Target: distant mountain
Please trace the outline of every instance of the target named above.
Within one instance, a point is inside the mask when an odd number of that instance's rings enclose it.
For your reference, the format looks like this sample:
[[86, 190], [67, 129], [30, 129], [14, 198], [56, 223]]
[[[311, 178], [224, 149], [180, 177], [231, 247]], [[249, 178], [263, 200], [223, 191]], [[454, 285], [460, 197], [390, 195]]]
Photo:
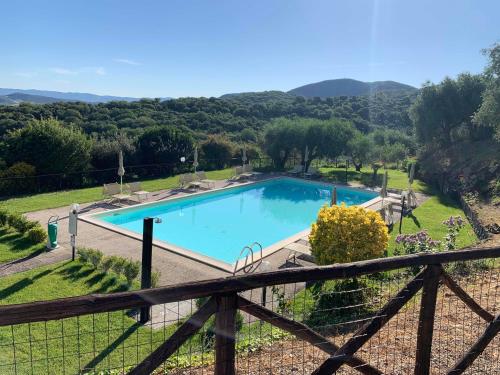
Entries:
[[16, 92], [11, 94], [0, 96], [0, 104], [13, 105], [18, 104], [22, 102], [27, 102], [37, 104], [46, 104], [63, 101], [67, 101], [67, 100], [44, 96], [38, 95], [33, 95]]
[[[141, 100], [138, 98], [129, 97], [111, 96], [104, 96], [87, 93], [69, 92], [64, 92], [44, 90], [28, 89], [26, 90], [22, 89], [0, 88], [0, 96], [5, 96], [16, 93], [17, 94], [27, 94], [31, 96], [36, 96], [47, 97], [53, 99], [58, 99], [66, 101], [81, 101], [91, 103], [98, 103], [114, 101], [128, 101], [128, 102]], [[54, 100], [50, 101], [53, 102]]]
[[339, 79], [327, 80], [302, 86], [288, 91], [289, 94], [306, 97], [319, 97], [323, 98], [327, 97], [346, 96], [357, 96], [373, 94], [381, 92], [409, 92], [416, 91], [416, 88], [408, 85], [392, 81], [386, 81], [364, 82], [352, 79], [345, 78], [343, 79]]

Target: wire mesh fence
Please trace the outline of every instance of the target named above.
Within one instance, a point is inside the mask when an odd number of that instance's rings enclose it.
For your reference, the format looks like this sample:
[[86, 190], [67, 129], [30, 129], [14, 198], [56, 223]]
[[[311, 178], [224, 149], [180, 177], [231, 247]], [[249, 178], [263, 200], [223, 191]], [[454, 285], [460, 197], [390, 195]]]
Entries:
[[[348, 264], [332, 278], [324, 275], [315, 279], [313, 270], [285, 270], [226, 279], [199, 285], [195, 283], [140, 292], [127, 292], [101, 300], [95, 296], [84, 299], [63, 300], [41, 305], [0, 307], [0, 374], [106, 374], [145, 373], [135, 369], [140, 363], [160, 374], [201, 374], [222, 373], [216, 361], [226, 360], [240, 374], [280, 374], [313, 373], [328, 360], [344, 363], [335, 373], [344, 374], [366, 373], [403, 374], [413, 373], [417, 358], [430, 348], [417, 346], [426, 334], [422, 329], [422, 287], [426, 282], [431, 265], [441, 269], [431, 326], [430, 374], [445, 374], [460, 361], [486, 331], [493, 332], [493, 337], [465, 372], [471, 374], [500, 374], [500, 339], [498, 332], [500, 301], [500, 248], [482, 259], [455, 261], [438, 266], [429, 260], [411, 266], [407, 263], [371, 272], [361, 272], [353, 278]], [[139, 324], [138, 307], [146, 301], [151, 304], [151, 320], [144, 324]], [[231, 353], [231, 347], [235, 357], [221, 357], [221, 353]], [[221, 303], [230, 290], [232, 298]], [[360, 344], [359, 350], [351, 351], [353, 344]]]

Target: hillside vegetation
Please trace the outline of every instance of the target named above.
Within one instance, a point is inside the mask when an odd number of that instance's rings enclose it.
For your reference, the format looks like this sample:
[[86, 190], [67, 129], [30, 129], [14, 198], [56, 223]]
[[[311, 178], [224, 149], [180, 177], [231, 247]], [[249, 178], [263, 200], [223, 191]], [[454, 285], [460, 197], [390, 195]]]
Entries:
[[414, 92], [418, 89], [408, 85], [392, 81], [386, 81], [364, 82], [352, 79], [345, 78], [343, 79], [339, 79], [327, 80], [315, 83], [308, 84], [288, 91], [288, 93], [299, 96], [309, 97], [307, 98], [316, 97], [322, 97], [320, 98], [343, 96], [353, 96], [370, 95], [383, 92], [385, 93], [404, 92]]

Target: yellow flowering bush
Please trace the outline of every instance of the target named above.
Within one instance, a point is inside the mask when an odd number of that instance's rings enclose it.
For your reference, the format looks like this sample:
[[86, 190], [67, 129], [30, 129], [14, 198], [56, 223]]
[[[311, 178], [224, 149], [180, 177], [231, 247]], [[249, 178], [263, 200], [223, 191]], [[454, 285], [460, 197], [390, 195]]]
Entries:
[[356, 206], [347, 207], [343, 204], [339, 206], [325, 206], [320, 209], [317, 220], [312, 226], [309, 238], [312, 253], [318, 264], [323, 265], [352, 262], [375, 258], [382, 256], [387, 246], [389, 237], [387, 228], [379, 213]]

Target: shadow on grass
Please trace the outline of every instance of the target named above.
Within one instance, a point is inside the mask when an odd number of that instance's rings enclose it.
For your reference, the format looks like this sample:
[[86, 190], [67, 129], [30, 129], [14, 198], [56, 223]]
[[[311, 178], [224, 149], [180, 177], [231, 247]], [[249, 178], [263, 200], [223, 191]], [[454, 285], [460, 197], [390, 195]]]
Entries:
[[135, 323], [125, 331], [105, 349], [100, 353], [92, 360], [86, 364], [84, 370], [87, 371], [91, 371], [109, 355], [115, 350], [128, 338], [135, 332], [138, 330], [141, 325], [140, 323]]
[[0, 242], [6, 246], [12, 253], [18, 252], [25, 251], [31, 248], [35, 251], [39, 253], [44, 249], [44, 245], [40, 244], [36, 245], [25, 236], [15, 231], [5, 227], [0, 228]]
[[30, 278], [26, 278], [22, 279], [15, 283], [1, 290], [0, 291], [0, 300], [8, 297], [12, 295], [33, 284], [37, 280], [53, 272], [54, 271], [49, 269], [41, 272], [37, 274]]

